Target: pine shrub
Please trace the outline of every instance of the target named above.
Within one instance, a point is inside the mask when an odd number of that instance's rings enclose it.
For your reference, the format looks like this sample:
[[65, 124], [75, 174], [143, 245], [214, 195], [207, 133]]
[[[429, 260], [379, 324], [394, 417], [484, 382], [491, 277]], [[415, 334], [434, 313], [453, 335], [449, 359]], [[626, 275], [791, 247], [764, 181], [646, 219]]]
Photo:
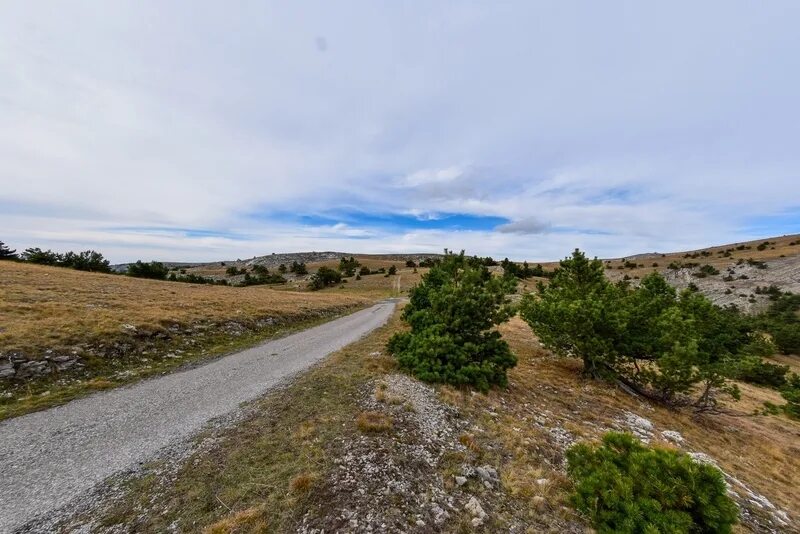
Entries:
[[513, 287], [508, 278], [493, 277], [479, 259], [465, 257], [463, 253], [457, 255], [450, 253], [423, 276], [421, 283], [411, 290], [410, 302], [403, 311], [403, 318], [411, 327], [411, 332], [397, 333], [389, 341], [388, 350], [397, 357], [400, 366], [424, 381], [473, 386], [484, 391], [495, 385], [505, 386], [507, 382], [506, 370], [516, 365], [516, 360], [509, 347], [494, 327], [510, 318], [511, 309], [506, 297]]
[[722, 474], [716, 467], [695, 462], [687, 454], [672, 450], [646, 447], [629, 434], [610, 432], [603, 437], [601, 446], [578, 444], [567, 450], [568, 473], [575, 485], [574, 503], [579, 510], [588, 515], [598, 533], [641, 533], [645, 534], [702, 532], [729, 533], [738, 516], [737, 505], [726, 495], [726, 485]]

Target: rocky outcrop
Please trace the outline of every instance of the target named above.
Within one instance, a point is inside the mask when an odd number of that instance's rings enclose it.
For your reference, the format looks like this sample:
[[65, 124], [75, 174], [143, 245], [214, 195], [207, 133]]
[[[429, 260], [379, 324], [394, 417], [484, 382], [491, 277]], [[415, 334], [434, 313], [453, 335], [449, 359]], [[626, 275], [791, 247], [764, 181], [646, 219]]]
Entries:
[[30, 359], [20, 352], [11, 352], [0, 356], [0, 380], [27, 379], [33, 379], [47, 375], [81, 369], [84, 365], [78, 355], [56, 354], [50, 352], [40, 359]]

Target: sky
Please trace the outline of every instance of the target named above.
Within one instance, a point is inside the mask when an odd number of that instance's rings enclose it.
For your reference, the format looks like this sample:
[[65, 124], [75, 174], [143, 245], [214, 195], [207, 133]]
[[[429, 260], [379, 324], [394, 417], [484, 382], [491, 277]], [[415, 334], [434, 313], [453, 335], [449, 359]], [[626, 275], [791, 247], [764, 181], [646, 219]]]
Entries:
[[14, 0], [0, 4], [0, 239], [18, 250], [36, 246], [60, 251], [96, 249], [112, 260], [212, 261], [283, 252], [332, 250], [359, 253], [440, 252], [443, 248], [521, 260], [554, 260], [578, 247], [600, 257], [687, 249], [800, 232], [800, 1], [551, 2], [366, 2], [48, 1]]

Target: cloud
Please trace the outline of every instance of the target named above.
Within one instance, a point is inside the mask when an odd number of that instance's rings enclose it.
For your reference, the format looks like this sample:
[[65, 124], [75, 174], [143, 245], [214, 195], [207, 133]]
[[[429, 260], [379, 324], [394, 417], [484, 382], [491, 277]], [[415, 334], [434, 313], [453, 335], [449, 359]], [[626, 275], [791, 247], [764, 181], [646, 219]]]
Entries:
[[[16, 247], [100, 248], [118, 262], [153, 254], [210, 259], [283, 250], [337, 248], [367, 250], [466, 248], [471, 252], [532, 259], [559, 257], [576, 246], [589, 246], [591, 254], [606, 255], [695, 247], [793, 231], [799, 225], [800, 157], [795, 145], [800, 135], [800, 70], [793, 68], [800, 51], [795, 25], [800, 3], [780, 0], [755, 9], [745, 3], [725, 2], [581, 6], [508, 2], [501, 6], [418, 4], [415, 8], [299, 2], [280, 10], [257, 3], [230, 9], [208, 1], [195, 2], [191, 11], [153, 1], [98, 3], [78, 0], [66, 12], [28, 1], [3, 5], [0, 28], [0, 239]], [[344, 220], [334, 214], [358, 211], [369, 216]], [[310, 221], [301, 217], [333, 213], [326, 221]]]
[[498, 226], [496, 230], [501, 233], [518, 234], [541, 234], [545, 233], [549, 230], [550, 225], [533, 217], [529, 217]]

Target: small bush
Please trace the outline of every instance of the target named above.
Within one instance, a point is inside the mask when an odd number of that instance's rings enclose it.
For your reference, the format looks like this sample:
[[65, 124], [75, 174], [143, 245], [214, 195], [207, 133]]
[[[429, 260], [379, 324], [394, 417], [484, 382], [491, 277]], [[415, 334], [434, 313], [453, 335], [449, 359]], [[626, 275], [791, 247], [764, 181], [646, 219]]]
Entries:
[[585, 444], [575, 445], [567, 451], [568, 473], [575, 484], [574, 503], [579, 510], [588, 515], [599, 533], [628, 533], [705, 532], [728, 533], [737, 520], [738, 512], [736, 505], [727, 495], [724, 478], [719, 470], [712, 466], [695, 462], [686, 454], [671, 450], [645, 447], [629, 434], [610, 432], [603, 437], [602, 445], [595, 447]]

